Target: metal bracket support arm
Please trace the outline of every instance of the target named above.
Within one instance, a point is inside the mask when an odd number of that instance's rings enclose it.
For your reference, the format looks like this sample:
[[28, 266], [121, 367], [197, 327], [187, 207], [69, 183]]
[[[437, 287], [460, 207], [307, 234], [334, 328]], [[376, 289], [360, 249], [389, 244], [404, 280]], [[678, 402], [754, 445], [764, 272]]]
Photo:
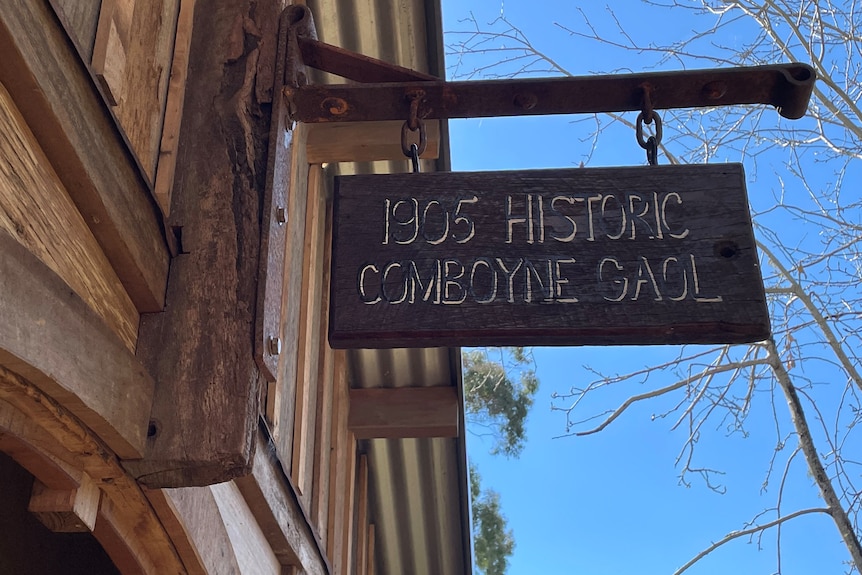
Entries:
[[424, 93], [422, 104], [423, 117], [433, 119], [637, 111], [642, 109], [644, 88], [649, 88], [653, 109], [712, 107], [745, 104], [766, 104], [775, 106], [783, 117], [796, 120], [805, 114], [816, 77], [815, 69], [805, 64], [792, 64], [669, 72], [658, 72], [618, 75], [455, 82], [433, 81], [340, 85], [311, 85], [285, 88], [285, 95], [292, 104], [295, 120], [303, 122], [329, 122], [393, 120], [409, 117], [410, 95], [420, 91]]

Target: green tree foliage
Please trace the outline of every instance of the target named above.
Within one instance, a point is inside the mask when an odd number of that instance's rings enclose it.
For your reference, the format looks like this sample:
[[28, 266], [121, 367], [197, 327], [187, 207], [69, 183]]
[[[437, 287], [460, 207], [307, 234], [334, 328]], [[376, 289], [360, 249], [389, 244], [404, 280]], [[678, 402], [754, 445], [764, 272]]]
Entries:
[[507, 572], [508, 558], [512, 555], [515, 545], [512, 530], [507, 528], [506, 518], [501, 511], [499, 494], [495, 491], [490, 489], [481, 490], [481, 477], [472, 462], [469, 469], [473, 524], [472, 531], [474, 543], [474, 571], [486, 575], [503, 575]]
[[[471, 432], [492, 436], [494, 443], [491, 454], [518, 457], [525, 443], [526, 418], [533, 403], [538, 384], [532, 357], [524, 347], [468, 349], [462, 352], [462, 369], [467, 419]], [[513, 532], [507, 526], [506, 517], [502, 514], [499, 494], [493, 489], [481, 489], [481, 478], [472, 462], [469, 469], [472, 506], [472, 532], [474, 544], [474, 571], [484, 575], [502, 575], [506, 573], [509, 558], [513, 553], [515, 544]]]
[[534, 401], [534, 396], [538, 388], [538, 380], [535, 374], [532, 358], [524, 348], [519, 347], [493, 349], [489, 348], [466, 350], [462, 353], [464, 390], [467, 416], [473, 431], [484, 429], [484, 433], [493, 437], [495, 442], [492, 453], [515, 457], [519, 455], [524, 445], [526, 417]]

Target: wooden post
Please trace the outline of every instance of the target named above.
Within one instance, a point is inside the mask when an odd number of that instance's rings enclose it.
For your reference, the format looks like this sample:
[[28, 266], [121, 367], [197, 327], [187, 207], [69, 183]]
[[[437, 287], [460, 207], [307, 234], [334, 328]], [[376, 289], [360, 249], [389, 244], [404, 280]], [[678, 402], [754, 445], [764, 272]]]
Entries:
[[255, 360], [253, 337], [261, 239], [261, 207], [266, 182], [271, 106], [255, 87], [257, 82], [272, 81], [273, 54], [262, 46], [274, 43], [282, 1], [220, 0], [195, 6], [188, 75], [169, 227], [176, 233], [181, 251], [172, 261], [165, 312], [143, 316], [138, 353], [158, 382], [145, 458], [127, 466], [147, 486], [172, 487], [218, 483], [250, 472], [257, 426], [259, 387], [264, 379]]

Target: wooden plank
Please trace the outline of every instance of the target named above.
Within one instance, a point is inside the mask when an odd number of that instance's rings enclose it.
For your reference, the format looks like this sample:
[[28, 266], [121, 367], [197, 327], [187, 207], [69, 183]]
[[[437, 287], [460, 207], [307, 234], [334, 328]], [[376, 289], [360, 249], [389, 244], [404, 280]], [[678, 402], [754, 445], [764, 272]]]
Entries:
[[751, 225], [742, 164], [722, 164], [471, 173], [438, 173], [343, 177], [336, 180], [332, 305], [330, 339], [332, 346], [395, 347], [510, 345], [587, 345], [701, 343], [742, 343], [762, 340], [769, 335], [769, 320]]
[[[317, 413], [315, 419], [315, 443], [313, 476], [312, 515], [318, 533], [327, 543], [330, 487], [330, 452], [333, 441], [332, 423], [335, 413], [333, 398], [334, 384], [336, 377], [344, 378], [343, 372], [346, 360], [344, 353], [336, 352], [330, 348], [326, 337], [320, 337], [320, 355], [323, 359], [320, 364], [317, 405]], [[331, 261], [331, 234], [327, 232], [324, 250], [324, 259], [323, 264], [324, 276], [322, 289], [323, 297], [321, 304], [321, 320], [325, 329], [328, 324], [329, 302], [329, 284]], [[331, 204], [327, 204], [326, 229], [331, 230], [332, 217]]]
[[246, 575], [281, 575], [282, 568], [278, 559], [266, 539], [251, 510], [234, 482], [226, 482], [208, 487], [212, 492], [226, 530], [239, 567], [239, 573]]
[[[103, 442], [77, 418], [22, 377], [0, 366], [0, 396], [6, 401], [0, 401], [0, 428], [6, 429], [31, 448], [55, 462], [78, 484], [83, 472], [92, 477], [103, 493], [94, 531], [94, 535], [123, 574], [143, 573], [156, 575], [185, 572], [171, 542], [137, 484], [123, 469], [115, 454], [108, 450]], [[51, 479], [43, 475], [36, 475], [43, 483]]]
[[83, 61], [87, 62], [91, 61], [100, 10], [101, 0], [50, 0], [51, 5], [79, 52]]
[[334, 382], [334, 401], [333, 416], [331, 420], [333, 444], [330, 454], [330, 476], [329, 515], [327, 523], [327, 554], [331, 559], [335, 572], [340, 573], [343, 568], [344, 526], [348, 509], [347, 488], [348, 461], [350, 456], [350, 451], [348, 447], [349, 433], [347, 426], [347, 420], [349, 405], [348, 384], [345, 378], [337, 378]]
[[[269, 117], [252, 111], [259, 109], [254, 97], [256, 43], [230, 38], [235, 18], [251, 27], [278, 16], [276, 3], [259, 4], [250, 0], [223, 0], [196, 5], [187, 87], [178, 152], [177, 171], [169, 228], [181, 230], [181, 252], [172, 263], [168, 292], [171, 304], [163, 314], [150, 314], [142, 320], [138, 354], [159, 382], [151, 414], [157, 431], [148, 443], [145, 459], [128, 465], [142, 483], [150, 487], [171, 487], [214, 484], [249, 473], [258, 417], [259, 390], [265, 380], [255, 359], [255, 345], [251, 336], [258, 293], [258, 273], [261, 260], [261, 201], [264, 195]], [[232, 40], [213, 43], [214, 38]]]
[[163, 307], [168, 265], [168, 252], [156, 206], [150, 196], [147, 184], [128, 152], [127, 147], [86, 68], [61, 27], [46, 0], [35, 0], [31, 2], [0, 2], [0, 78], [101, 246], [139, 311], [160, 311]]
[[348, 426], [358, 439], [387, 438], [458, 437], [459, 433], [459, 413], [461, 405], [456, 389], [450, 386], [444, 387], [350, 389], [350, 409]]
[[44, 525], [51, 531], [71, 533], [78, 532], [90, 532], [94, 529], [100, 505], [101, 492], [96, 484], [85, 472], [81, 477], [81, 483], [74, 489], [63, 490], [50, 488], [36, 479], [27, 509]]
[[132, 4], [134, 8], [132, 16], [128, 47], [126, 51], [125, 80], [125, 94], [115, 109], [117, 119], [150, 182], [154, 182], [159, 156], [168, 87], [173, 54], [180, 0], [112, 0], [120, 4], [125, 4], [127, 11]]
[[[281, 322], [283, 349], [279, 359], [278, 376], [275, 388], [273, 421], [275, 425], [274, 434], [279, 458], [287, 467], [287, 472], [291, 472], [294, 425], [299, 355], [299, 336], [301, 312], [302, 284], [306, 271], [303, 267], [306, 218], [302, 217], [306, 213], [308, 196], [308, 176], [309, 168], [305, 154], [306, 128], [300, 124], [293, 132], [293, 153], [291, 161], [286, 247], [285, 254], [283, 296], [281, 311]], [[301, 217], [292, 217], [291, 214], [301, 214]]]
[[[174, 497], [170, 494], [190, 490], [206, 491], [206, 488], [181, 488], [177, 489], [147, 489], [143, 491], [176, 548], [178, 554], [189, 575], [209, 575], [208, 569], [201, 554], [203, 550], [223, 549], [227, 541], [220, 541], [219, 535], [225, 536], [224, 529], [214, 528], [210, 531], [211, 537], [205, 541], [205, 546], [199, 549], [191, 531], [186, 523], [187, 519], [175, 504]], [[210, 507], [217, 511], [214, 502], [210, 500]], [[200, 506], [196, 506], [195, 511], [201, 511]], [[203, 522], [204, 526], [209, 523]]]
[[[226, 575], [233, 575], [240, 572], [238, 562], [230, 542], [230, 538], [222, 518], [213, 493], [209, 487], [191, 487], [156, 490], [147, 490], [151, 501], [163, 499], [156, 507], [160, 517], [165, 517], [166, 512], [172, 513], [174, 518], [168, 531], [173, 535], [180, 535], [180, 549], [187, 549], [182, 555], [189, 574]], [[194, 554], [189, 558], [189, 550]]]
[[[308, 126], [307, 159], [310, 164], [330, 162], [361, 162], [383, 160], [405, 160], [401, 145], [401, 132], [404, 120], [395, 121], [313, 124]], [[420, 158], [425, 159], [435, 159], [439, 157], [440, 139], [440, 122], [436, 120], [425, 121], [426, 128], [427, 148]]]
[[352, 433], [348, 432], [345, 446], [347, 450], [345, 481], [343, 488], [346, 492], [345, 505], [342, 511], [343, 521], [340, 536], [342, 540], [341, 563], [344, 569], [351, 569], [354, 561], [355, 545], [354, 539], [355, 527], [354, 520], [356, 511], [357, 463], [356, 439]]
[[321, 318], [324, 268], [324, 253], [326, 230], [326, 198], [322, 180], [322, 168], [318, 165], [311, 165], [309, 171], [308, 184], [309, 192], [303, 267], [304, 272], [302, 289], [297, 376], [298, 380], [294, 420], [295, 424], [292, 471], [292, 477], [305, 502], [306, 507], [310, 508], [310, 493], [313, 477], [314, 450], [316, 441], [315, 430], [316, 405], [319, 377], [321, 342], [327, 321]]
[[177, 21], [175, 42], [167, 93], [164, 119], [159, 150], [159, 155], [154, 186], [154, 194], [164, 216], [168, 217], [170, 213], [171, 197], [173, 188], [181, 123], [189, 61], [189, 54], [192, 35], [195, 0], [181, 0]]
[[114, 106], [123, 100], [126, 94], [126, 75], [127, 53], [130, 48], [130, 40], [135, 0], [102, 0], [91, 65], [93, 71], [100, 83], [109, 102]]
[[320, 543], [317, 539], [296, 491], [274, 455], [270, 445], [261, 431], [257, 436], [252, 474], [235, 480], [238, 487], [274, 553], [283, 564], [299, 566], [307, 575], [321, 575], [339, 572], [330, 568]]
[[11, 99], [4, 86], [0, 82], [0, 209], [0, 228], [6, 231], [65, 281], [103, 320], [125, 344], [133, 352], [137, 337], [139, 314], [104, 254]]
[[368, 463], [366, 454], [360, 454], [359, 460], [356, 492], [357, 490], [356, 528], [356, 565], [355, 570], [358, 575], [366, 575], [367, 569], [368, 503]]
[[69, 290], [65, 282], [6, 232], [0, 231], [0, 314], [0, 364], [22, 375], [86, 424], [121, 458], [140, 457], [144, 450], [154, 383], [141, 364], [82, 299]]
[[376, 537], [375, 524], [368, 524], [367, 551], [366, 575], [375, 575], [376, 570], [375, 561]]

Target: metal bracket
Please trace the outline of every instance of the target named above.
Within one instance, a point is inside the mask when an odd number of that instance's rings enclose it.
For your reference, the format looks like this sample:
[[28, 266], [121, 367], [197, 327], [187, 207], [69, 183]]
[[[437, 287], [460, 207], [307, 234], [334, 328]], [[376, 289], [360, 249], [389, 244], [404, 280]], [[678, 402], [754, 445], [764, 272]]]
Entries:
[[371, 121], [400, 119], [408, 116], [410, 103], [408, 95], [418, 89], [425, 91], [424, 108], [428, 119], [641, 111], [644, 83], [650, 84], [653, 109], [713, 107], [741, 104], [768, 104], [776, 107], [781, 115], [790, 119], [799, 119], [805, 114], [816, 77], [814, 69], [806, 64], [794, 63], [781, 65], [617, 75], [459, 82], [434, 81], [369, 84], [310, 85], [284, 89], [295, 111], [294, 119], [302, 122]]
[[266, 183], [262, 211], [262, 223], [255, 328], [255, 360], [268, 381], [277, 381], [279, 357], [283, 347], [281, 326], [286, 240], [286, 233], [289, 219], [295, 215], [288, 213], [288, 198], [291, 174], [293, 122], [290, 118], [289, 103], [283, 95], [284, 86], [299, 86], [305, 82], [307, 74], [298, 53], [297, 36], [300, 32], [314, 38], [315, 33], [310, 13], [304, 6], [296, 5], [287, 8], [281, 15], [277, 42]]

